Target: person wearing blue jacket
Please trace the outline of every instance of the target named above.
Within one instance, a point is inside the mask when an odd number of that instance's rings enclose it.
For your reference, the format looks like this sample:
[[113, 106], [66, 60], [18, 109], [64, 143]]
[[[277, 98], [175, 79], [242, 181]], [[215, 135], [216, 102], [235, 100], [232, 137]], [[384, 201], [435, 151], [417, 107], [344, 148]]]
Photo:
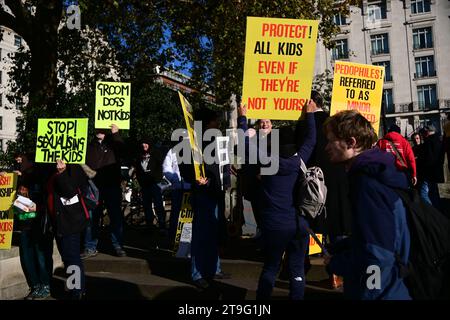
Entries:
[[406, 176], [395, 168], [395, 156], [376, 148], [372, 148], [377, 139], [376, 133], [368, 120], [355, 110], [341, 111], [330, 118], [324, 123], [328, 143], [326, 147], [326, 151], [332, 163], [344, 163], [349, 177], [350, 195], [350, 200], [352, 211], [352, 236], [337, 244], [342, 250], [335, 250], [332, 257], [325, 257], [325, 262], [329, 271], [344, 277], [344, 293], [346, 298], [354, 300], [411, 300], [408, 290], [400, 273], [400, 265], [407, 265], [410, 247], [410, 236], [406, 218], [406, 212], [402, 201], [393, 189], [408, 189], [408, 182]]
[[[299, 174], [301, 159], [307, 162], [315, 145], [316, 139], [316, 133], [314, 117], [314, 111], [318, 108], [311, 100], [307, 105], [306, 110], [307, 134], [303, 144], [298, 148], [296, 147], [295, 134], [293, 128], [285, 127], [280, 130], [279, 168], [277, 173], [273, 175], [261, 175], [261, 183], [262, 187], [260, 192], [261, 206], [261, 223], [264, 253], [264, 266], [259, 280], [256, 300], [266, 300], [270, 298], [278, 271], [279, 271], [284, 251], [289, 257], [290, 299], [297, 300], [303, 299], [305, 283], [304, 263], [309, 237], [307, 230], [309, 224], [304, 217], [297, 215], [293, 200], [294, 188]], [[238, 111], [240, 115], [238, 122], [239, 127], [247, 131], [246, 106], [241, 106]], [[246, 139], [246, 146], [248, 151], [248, 139]], [[278, 156], [272, 153], [271, 157]]]

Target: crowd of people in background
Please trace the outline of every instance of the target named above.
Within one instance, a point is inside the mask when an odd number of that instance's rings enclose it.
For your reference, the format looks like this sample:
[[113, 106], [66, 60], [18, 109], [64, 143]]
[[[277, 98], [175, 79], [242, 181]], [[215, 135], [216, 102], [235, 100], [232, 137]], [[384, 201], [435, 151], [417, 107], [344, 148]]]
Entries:
[[[401, 135], [399, 126], [392, 125], [385, 136], [379, 139], [368, 121], [356, 111], [343, 111], [331, 117], [323, 108], [323, 99], [319, 92], [314, 91], [304, 109], [306, 113], [305, 119], [297, 122], [295, 127], [285, 126], [280, 128], [279, 153], [279, 169], [276, 175], [260, 175], [261, 164], [245, 164], [240, 169], [226, 168], [221, 178], [219, 164], [205, 164], [205, 176], [196, 180], [193, 165], [182, 163], [172, 147], [167, 151], [160, 148], [149, 138], [142, 138], [136, 158], [132, 161], [134, 174], [140, 185], [146, 224], [150, 227], [157, 225], [160, 234], [174, 242], [183, 193], [191, 190], [194, 214], [191, 249], [191, 278], [197, 287], [207, 289], [213, 279], [230, 277], [221, 270], [219, 252], [226, 236], [225, 191], [230, 188], [230, 172], [236, 172], [241, 195], [251, 203], [264, 258], [264, 264], [258, 285], [257, 299], [269, 299], [281, 265], [285, 264], [290, 284], [290, 299], [303, 299], [309, 263], [308, 257], [309, 229], [324, 235], [332, 256], [326, 256], [325, 261], [334, 289], [340, 286], [338, 275], [344, 277], [344, 294], [353, 299], [411, 299], [395, 263], [396, 255], [406, 264], [408, 260], [410, 238], [403, 204], [392, 188], [417, 188], [423, 200], [442, 210], [438, 184], [444, 182], [444, 157], [447, 153], [450, 171], [450, 114], [444, 128], [444, 137], [440, 136], [433, 125], [427, 125], [411, 136], [412, 144]], [[50, 296], [50, 281], [53, 270], [52, 256], [54, 236], [65, 267], [78, 266], [82, 273], [81, 286], [68, 290], [72, 299], [83, 299], [86, 287], [82, 260], [97, 255], [100, 218], [106, 208], [110, 221], [111, 244], [117, 257], [125, 257], [121, 181], [121, 162], [129, 153], [116, 125], [112, 125], [111, 130], [96, 129], [95, 135], [88, 147], [85, 165], [67, 164], [59, 160], [54, 164], [33, 163], [33, 157], [21, 153], [16, 155], [12, 171], [18, 174], [17, 193], [31, 199], [35, 204], [36, 218], [15, 221], [15, 231], [20, 231], [20, 261], [31, 291], [25, 299], [43, 299]], [[313, 220], [298, 215], [294, 205], [293, 192], [300, 174], [300, 160], [309, 167], [319, 166], [323, 171], [328, 192], [325, 213]], [[370, 262], [383, 265], [382, 290], [368, 290], [360, 285], [365, 268]], [[239, 108], [238, 126], [248, 132], [260, 131], [259, 139], [269, 139], [274, 126], [270, 119], [259, 119], [254, 128], [248, 128], [245, 105]], [[220, 127], [218, 113], [204, 108], [195, 118], [202, 121], [204, 130]], [[164, 178], [171, 182], [171, 210], [168, 224], [159, 182]], [[99, 204], [90, 208], [82, 197], [93, 182], [99, 193]], [[213, 142], [203, 141], [204, 149]], [[243, 143], [250, 148], [248, 136]]]

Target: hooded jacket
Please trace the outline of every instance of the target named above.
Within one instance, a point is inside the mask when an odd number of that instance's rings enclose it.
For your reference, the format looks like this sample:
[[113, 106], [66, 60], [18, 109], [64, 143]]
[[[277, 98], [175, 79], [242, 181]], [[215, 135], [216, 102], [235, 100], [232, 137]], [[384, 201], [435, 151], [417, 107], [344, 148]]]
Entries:
[[[306, 117], [307, 127], [307, 134], [303, 143], [295, 152], [295, 143], [294, 146], [294, 154], [289, 157], [279, 157], [279, 167], [278, 172], [274, 175], [261, 175], [261, 182], [262, 187], [260, 192], [261, 212], [262, 227], [267, 230], [283, 230], [295, 228], [297, 224], [295, 207], [294, 206], [294, 189], [300, 170], [300, 162], [302, 158], [306, 164], [314, 148], [316, 139], [316, 131], [314, 117], [314, 113], [307, 113]], [[238, 117], [238, 123], [240, 128], [247, 130], [246, 117]], [[285, 148], [288, 154], [288, 145], [284, 148], [280, 147], [280, 154]], [[249, 149], [248, 142], [246, 138], [246, 150]]]
[[389, 140], [394, 144], [398, 151], [402, 159], [404, 164], [400, 160], [396, 158], [395, 164], [398, 169], [402, 171], [409, 171], [412, 177], [417, 177], [416, 164], [414, 153], [410, 144], [402, 135], [398, 133], [393, 131], [388, 133], [381, 139], [377, 142], [377, 146], [381, 149], [391, 153], [395, 156], [395, 152], [390, 144], [388, 140]]
[[97, 172], [94, 181], [98, 188], [113, 186], [119, 186], [121, 181], [120, 155], [123, 153], [124, 143], [119, 133], [105, 135], [104, 140], [100, 143], [96, 138], [88, 145], [86, 159], [86, 163], [89, 167]]
[[[352, 208], [352, 235], [349, 241], [350, 245], [348, 249], [333, 256], [329, 265], [329, 271], [344, 277], [344, 293], [347, 298], [358, 300], [374, 300], [378, 299], [409, 300], [410, 296], [403, 280], [400, 276], [400, 270], [396, 258], [396, 254], [405, 266], [408, 260], [410, 247], [410, 236], [407, 224], [405, 207], [393, 188], [407, 189], [408, 185], [407, 177], [396, 169], [394, 163], [395, 159], [393, 155], [375, 148], [363, 152], [356, 157], [348, 173], [350, 186], [350, 200]], [[376, 268], [380, 269], [380, 286], [373, 288], [370, 284], [376, 284]]]

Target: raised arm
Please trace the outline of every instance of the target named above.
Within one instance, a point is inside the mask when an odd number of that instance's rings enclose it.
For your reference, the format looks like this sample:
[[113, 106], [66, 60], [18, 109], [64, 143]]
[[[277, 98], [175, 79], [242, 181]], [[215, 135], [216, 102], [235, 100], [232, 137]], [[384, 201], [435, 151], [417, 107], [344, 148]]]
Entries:
[[315, 146], [316, 142], [316, 131], [314, 113], [318, 108], [313, 100], [310, 100], [306, 107], [306, 134], [305, 138], [303, 142], [299, 147], [298, 152], [302, 160], [306, 163], [309, 159]]

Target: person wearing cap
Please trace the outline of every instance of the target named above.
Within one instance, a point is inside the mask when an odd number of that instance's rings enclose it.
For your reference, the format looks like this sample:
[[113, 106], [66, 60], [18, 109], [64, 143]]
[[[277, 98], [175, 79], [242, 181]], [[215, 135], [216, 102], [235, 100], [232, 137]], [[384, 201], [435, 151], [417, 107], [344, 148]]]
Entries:
[[[293, 300], [300, 300], [304, 298], [305, 278], [304, 265], [305, 257], [309, 241], [309, 235], [307, 229], [309, 225], [305, 218], [297, 215], [294, 205], [293, 192], [299, 173], [301, 160], [308, 161], [316, 142], [316, 132], [314, 120], [314, 113], [317, 109], [315, 102], [309, 101], [306, 107], [307, 134], [301, 147], [296, 145], [294, 130], [289, 127], [281, 128], [279, 134], [279, 167], [277, 173], [273, 175], [262, 175], [260, 196], [261, 206], [261, 223], [264, 252], [264, 265], [259, 279], [256, 300], [268, 300], [271, 296], [284, 251], [289, 255], [290, 292], [289, 297]], [[247, 131], [246, 106], [242, 104], [238, 110], [238, 127]], [[249, 139], [245, 138], [246, 149], [249, 145]]]
[[387, 134], [377, 142], [377, 145], [380, 149], [393, 154], [395, 156], [396, 160], [395, 164], [398, 170], [405, 172], [414, 187], [417, 183], [417, 176], [416, 163], [414, 153], [410, 144], [400, 133], [401, 132], [400, 128], [394, 123], [389, 129]]
[[100, 218], [103, 212], [104, 205], [109, 213], [111, 232], [111, 239], [116, 255], [120, 257], [126, 256], [126, 252], [123, 249], [123, 218], [121, 208], [122, 195], [121, 184], [121, 174], [120, 157], [123, 153], [125, 145], [122, 138], [119, 133], [119, 129], [117, 125], [111, 124], [111, 134], [105, 129], [96, 129], [95, 137], [87, 147], [86, 160], [86, 164], [93, 170], [97, 172], [93, 180], [99, 190], [100, 198], [100, 205], [96, 208], [92, 214], [91, 225], [86, 229], [85, 246], [85, 251], [81, 258], [88, 258], [97, 254], [97, 249]]
[[157, 184], [161, 182], [163, 175], [162, 170], [163, 156], [160, 150], [152, 145], [150, 138], [146, 137], [141, 139], [140, 148], [140, 153], [133, 166], [136, 168], [136, 176], [142, 191], [142, 197], [146, 223], [149, 228], [153, 226], [153, 222], [155, 215], [152, 208], [153, 204], [156, 210], [156, 216], [158, 220], [158, 225], [161, 232], [165, 232], [166, 228], [165, 221], [165, 211], [163, 203], [162, 193], [160, 188]]
[[444, 154], [443, 145], [434, 125], [430, 124], [422, 128], [420, 131], [423, 137], [424, 142], [421, 146], [418, 158], [420, 158], [419, 177], [420, 182], [419, 185], [419, 191], [422, 199], [440, 210], [441, 208], [438, 183], [444, 183], [444, 174], [443, 170]]

